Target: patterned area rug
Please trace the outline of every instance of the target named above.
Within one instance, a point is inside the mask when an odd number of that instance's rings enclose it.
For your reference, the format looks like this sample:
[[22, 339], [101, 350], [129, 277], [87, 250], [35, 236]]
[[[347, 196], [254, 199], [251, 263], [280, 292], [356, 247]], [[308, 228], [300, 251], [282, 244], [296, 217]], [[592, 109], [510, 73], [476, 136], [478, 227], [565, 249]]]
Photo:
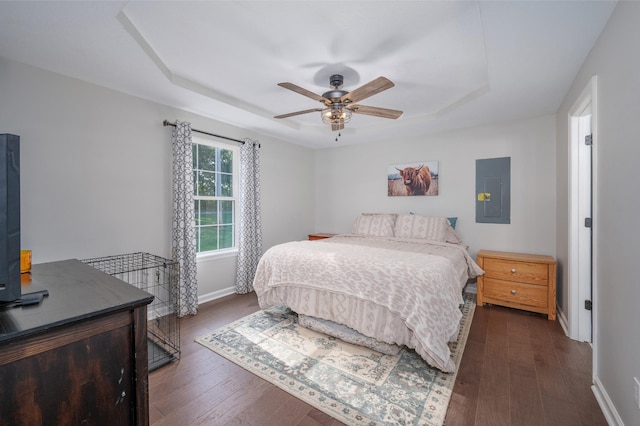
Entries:
[[[252, 314], [204, 336], [196, 338], [197, 342], [333, 417], [349, 425], [442, 425], [455, 381], [456, 373], [447, 374], [430, 367], [412, 350], [404, 348], [396, 355], [386, 355], [361, 346], [356, 346], [300, 326], [295, 313], [284, 307], [275, 307]], [[465, 293], [465, 303], [461, 308], [463, 316], [457, 341], [449, 344], [456, 366], [459, 366], [475, 309], [475, 294]]]

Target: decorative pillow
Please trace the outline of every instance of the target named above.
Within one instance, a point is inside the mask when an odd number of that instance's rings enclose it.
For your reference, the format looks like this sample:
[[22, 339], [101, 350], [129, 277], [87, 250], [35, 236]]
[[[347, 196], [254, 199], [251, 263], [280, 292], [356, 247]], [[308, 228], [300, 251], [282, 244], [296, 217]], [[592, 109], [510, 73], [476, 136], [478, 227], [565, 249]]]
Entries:
[[398, 215], [395, 226], [395, 236], [399, 238], [418, 238], [444, 242], [447, 230], [450, 226], [449, 222], [446, 217], [430, 216], [423, 216], [411, 214], [409, 215]]
[[449, 217], [447, 218], [450, 223], [452, 228], [455, 230], [457, 221], [457, 217]]
[[353, 227], [352, 233], [355, 234], [369, 236], [390, 237], [394, 237], [394, 228], [397, 214], [379, 214], [363, 213], [357, 217]]
[[[447, 218], [450, 223], [452, 228], [455, 230], [456, 225], [458, 217], [447, 217]], [[412, 212], [408, 213], [411, 215], [415, 215], [416, 214]]]

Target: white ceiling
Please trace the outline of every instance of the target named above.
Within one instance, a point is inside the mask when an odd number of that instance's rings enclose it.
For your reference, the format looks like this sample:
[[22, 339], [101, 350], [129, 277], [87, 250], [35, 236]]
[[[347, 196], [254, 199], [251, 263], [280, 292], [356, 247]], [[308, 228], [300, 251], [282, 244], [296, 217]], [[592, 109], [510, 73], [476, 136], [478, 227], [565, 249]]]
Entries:
[[[555, 113], [576, 74], [607, 21], [616, 3], [612, 1], [320, 1], [150, 1], [64, 2], [0, 1], [0, 56], [206, 116], [290, 142], [314, 148], [420, 136], [434, 132]], [[322, 106], [309, 98], [277, 86], [278, 82], [290, 82], [319, 94], [328, 90], [330, 74], [344, 74], [344, 90], [350, 91], [382, 75], [397, 85], [360, 103], [405, 111], [397, 121], [355, 114], [335, 143], [336, 133], [322, 123], [318, 112], [277, 120], [272, 116]]]

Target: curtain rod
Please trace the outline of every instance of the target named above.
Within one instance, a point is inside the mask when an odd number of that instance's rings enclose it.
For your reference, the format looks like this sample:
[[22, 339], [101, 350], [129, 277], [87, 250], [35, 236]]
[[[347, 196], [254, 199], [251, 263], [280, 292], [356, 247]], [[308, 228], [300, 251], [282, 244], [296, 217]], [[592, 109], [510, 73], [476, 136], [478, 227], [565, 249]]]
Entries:
[[[241, 140], [236, 139], [223, 136], [203, 131], [194, 129], [192, 127], [192, 132], [195, 132], [211, 136], [228, 140], [242, 144], [246, 143], [245, 142]], [[176, 127], [176, 123], [172, 123], [165, 119], [163, 122], [164, 127], [165, 126], [171, 126]]]

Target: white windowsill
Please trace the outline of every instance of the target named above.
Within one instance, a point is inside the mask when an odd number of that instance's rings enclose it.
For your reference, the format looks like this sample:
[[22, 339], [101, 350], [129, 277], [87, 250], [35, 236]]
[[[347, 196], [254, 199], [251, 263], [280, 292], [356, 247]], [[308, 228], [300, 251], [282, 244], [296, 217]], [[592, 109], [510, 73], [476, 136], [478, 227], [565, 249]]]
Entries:
[[233, 248], [235, 249], [223, 250], [211, 253], [197, 254], [197, 259], [196, 257], [197, 262], [202, 262], [224, 258], [237, 256], [238, 252], [238, 248]]

